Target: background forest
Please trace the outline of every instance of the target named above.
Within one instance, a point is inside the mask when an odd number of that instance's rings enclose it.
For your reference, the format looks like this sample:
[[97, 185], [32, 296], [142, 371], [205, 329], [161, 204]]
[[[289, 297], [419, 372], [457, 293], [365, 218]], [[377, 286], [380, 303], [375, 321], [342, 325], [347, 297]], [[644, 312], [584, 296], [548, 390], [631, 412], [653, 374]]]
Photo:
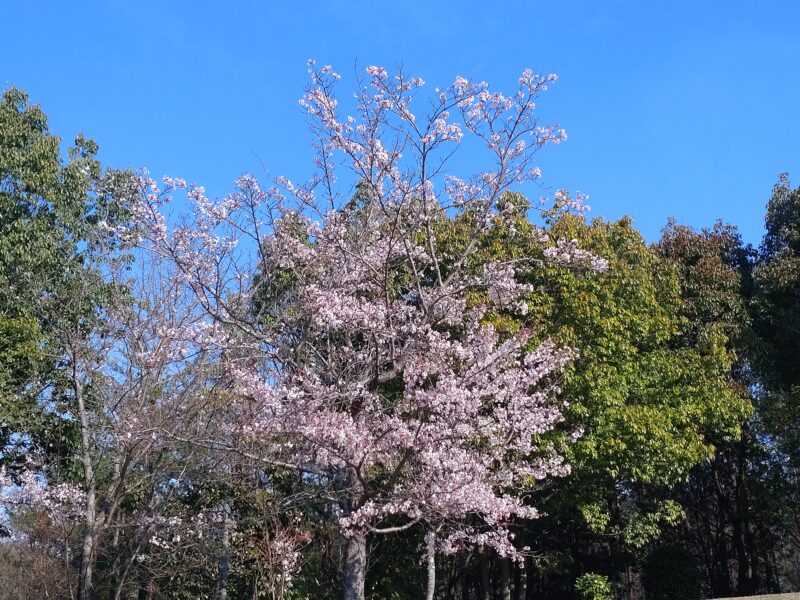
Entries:
[[[339, 117], [334, 95], [337, 76], [327, 67], [311, 67], [312, 83], [303, 101], [311, 123], [319, 175], [303, 186], [278, 177], [268, 189], [244, 175], [231, 195], [210, 201], [201, 187], [176, 179], [102, 168], [94, 141], [79, 136], [67, 149], [49, 129], [46, 114], [19, 89], [7, 89], [0, 103], [0, 422], [3, 508], [0, 548], [0, 598], [303, 598], [440, 599], [689, 599], [800, 590], [800, 437], [800, 193], [783, 173], [766, 198], [765, 235], [758, 248], [744, 244], [735, 226], [721, 221], [698, 230], [670, 220], [656, 243], [648, 244], [631, 219], [588, 218], [582, 196], [562, 190], [542, 204], [519, 193], [519, 184], [539, 179], [532, 154], [561, 140], [561, 131], [538, 124], [532, 100], [553, 81], [523, 72], [518, 93], [505, 97], [461, 78], [435, 96], [423, 117], [411, 115], [409, 94], [425, 82], [370, 66], [358, 94], [358, 119]], [[450, 171], [450, 149], [470, 137], [488, 149], [487, 170], [459, 180]], [[354, 185], [339, 185], [332, 171], [341, 154]]]

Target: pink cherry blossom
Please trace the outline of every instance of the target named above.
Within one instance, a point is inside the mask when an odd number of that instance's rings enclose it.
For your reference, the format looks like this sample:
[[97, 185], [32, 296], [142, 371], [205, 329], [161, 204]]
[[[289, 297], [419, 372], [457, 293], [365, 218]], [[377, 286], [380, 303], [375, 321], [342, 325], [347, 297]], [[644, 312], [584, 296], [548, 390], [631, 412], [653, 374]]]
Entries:
[[[493, 546], [502, 556], [516, 556], [509, 525], [516, 518], [533, 518], [538, 514], [517, 491], [535, 481], [569, 472], [557, 448], [546, 445], [544, 435], [562, 422], [559, 374], [577, 353], [549, 342], [534, 345], [535, 332], [524, 329], [509, 337], [484, 321], [488, 311], [524, 314], [530, 287], [519, 282], [521, 271], [537, 267], [531, 263], [498, 262], [476, 269], [473, 263], [480, 239], [506, 224], [501, 201], [508, 190], [542, 175], [532, 159], [540, 148], [566, 139], [562, 129], [538, 124], [534, 100], [556, 77], [523, 72], [516, 92], [507, 96], [461, 77], [426, 100], [417, 116], [410, 111], [423, 80], [371, 66], [365, 70], [370, 79], [355, 95], [357, 117], [342, 117], [335, 93], [338, 80], [330, 67], [317, 68], [311, 63], [311, 85], [301, 101], [309, 117], [319, 173], [301, 185], [281, 176], [266, 190], [251, 175], [238, 179], [236, 192], [219, 200], [208, 199], [199, 185], [186, 188], [192, 212], [167, 232], [163, 208], [176, 180], [159, 190], [150, 179], [141, 178], [141, 195], [133, 208], [143, 249], [167, 258], [201, 309], [196, 321], [175, 337], [220, 356], [234, 395], [221, 446], [256, 448], [264, 463], [295, 468], [328, 499], [343, 534], [361, 544], [367, 534], [387, 534], [423, 523], [441, 528], [440, 550], [452, 553], [468, 545]], [[560, 241], [545, 253], [548, 259], [582, 269], [601, 271], [608, 265], [573, 242]], [[458, 175], [449, 171], [453, 154], [469, 139], [485, 150], [485, 170]], [[459, 217], [470, 226], [461, 240], [443, 248], [436, 233]], [[579, 208], [579, 200], [558, 193], [557, 209]]]

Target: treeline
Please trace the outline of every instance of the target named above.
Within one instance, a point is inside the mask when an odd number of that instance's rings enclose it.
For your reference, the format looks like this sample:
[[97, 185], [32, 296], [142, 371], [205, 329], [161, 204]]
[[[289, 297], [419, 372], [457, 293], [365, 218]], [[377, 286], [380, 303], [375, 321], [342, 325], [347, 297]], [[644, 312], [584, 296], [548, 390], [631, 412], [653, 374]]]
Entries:
[[[304, 100], [318, 136], [320, 177], [305, 188], [280, 178], [269, 191], [245, 175], [229, 197], [210, 201], [197, 185], [100, 168], [95, 143], [80, 136], [64, 154], [43, 113], [19, 89], [6, 91], [0, 103], [0, 389], [1, 485], [0, 598], [324, 598], [525, 600], [537, 598], [685, 600], [800, 590], [800, 503], [797, 472], [800, 450], [800, 194], [782, 174], [766, 206], [766, 235], [758, 249], [744, 243], [735, 227], [720, 222], [700, 230], [669, 221], [657, 242], [649, 245], [630, 220], [586, 219], [582, 199], [561, 191], [539, 215], [512, 186], [537, 176], [529, 153], [559, 139], [560, 133], [534, 123], [532, 99], [552, 80], [523, 74], [519, 94], [506, 98], [460, 79], [441, 94], [427, 122], [411, 117], [406, 94], [422, 80], [391, 79], [377, 66], [367, 69], [371, 90], [358, 98], [364, 129], [336, 117], [331, 70], [312, 69], [312, 87]], [[495, 170], [473, 178], [442, 180], [444, 159], [464, 134], [487, 142]], [[359, 185], [345, 197], [331, 193], [333, 154], [344, 154]], [[171, 196], [185, 194], [192, 213], [168, 216]]]

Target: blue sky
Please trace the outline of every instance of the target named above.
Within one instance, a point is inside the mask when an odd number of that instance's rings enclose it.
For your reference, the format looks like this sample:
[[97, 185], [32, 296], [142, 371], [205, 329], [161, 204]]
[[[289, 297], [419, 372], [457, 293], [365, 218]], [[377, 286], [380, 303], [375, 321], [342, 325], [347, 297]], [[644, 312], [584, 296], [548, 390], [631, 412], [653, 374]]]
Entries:
[[780, 171], [789, 171], [800, 184], [800, 1], [735, 1], [511, 0], [494, 5], [488, 2], [383, 2], [378, 0], [281, 2], [232, 0], [171, 2], [27, 0], [4, 5], [3, 49], [0, 53], [0, 85], [25, 88], [50, 116], [52, 130], [67, 139], [82, 131], [100, 143], [102, 159], [111, 166], [147, 166], [154, 175], [180, 176], [205, 185], [211, 195], [225, 194], [242, 172], [284, 174], [298, 181], [310, 172], [306, 120], [297, 102], [307, 80], [306, 59], [332, 65], [351, 81], [355, 66], [402, 64], [407, 73], [423, 77], [431, 86], [448, 84], [458, 74], [511, 91], [522, 68], [559, 73], [560, 81], [539, 101], [543, 122], [558, 122], [570, 134], [567, 143], [540, 154], [545, 186], [588, 192], [594, 215], [614, 218], [628, 213], [651, 241], [670, 215], [694, 226], [710, 225], [720, 217], [739, 226], [747, 242], [759, 242], [764, 206]]

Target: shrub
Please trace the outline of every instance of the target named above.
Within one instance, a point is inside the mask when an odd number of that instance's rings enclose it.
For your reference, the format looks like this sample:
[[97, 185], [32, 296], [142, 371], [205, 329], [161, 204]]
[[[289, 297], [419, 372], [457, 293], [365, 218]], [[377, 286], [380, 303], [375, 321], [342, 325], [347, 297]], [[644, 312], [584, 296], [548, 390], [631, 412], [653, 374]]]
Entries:
[[611, 584], [606, 576], [594, 573], [587, 573], [579, 577], [576, 581], [575, 587], [577, 594], [579, 600], [612, 600], [613, 597]]

